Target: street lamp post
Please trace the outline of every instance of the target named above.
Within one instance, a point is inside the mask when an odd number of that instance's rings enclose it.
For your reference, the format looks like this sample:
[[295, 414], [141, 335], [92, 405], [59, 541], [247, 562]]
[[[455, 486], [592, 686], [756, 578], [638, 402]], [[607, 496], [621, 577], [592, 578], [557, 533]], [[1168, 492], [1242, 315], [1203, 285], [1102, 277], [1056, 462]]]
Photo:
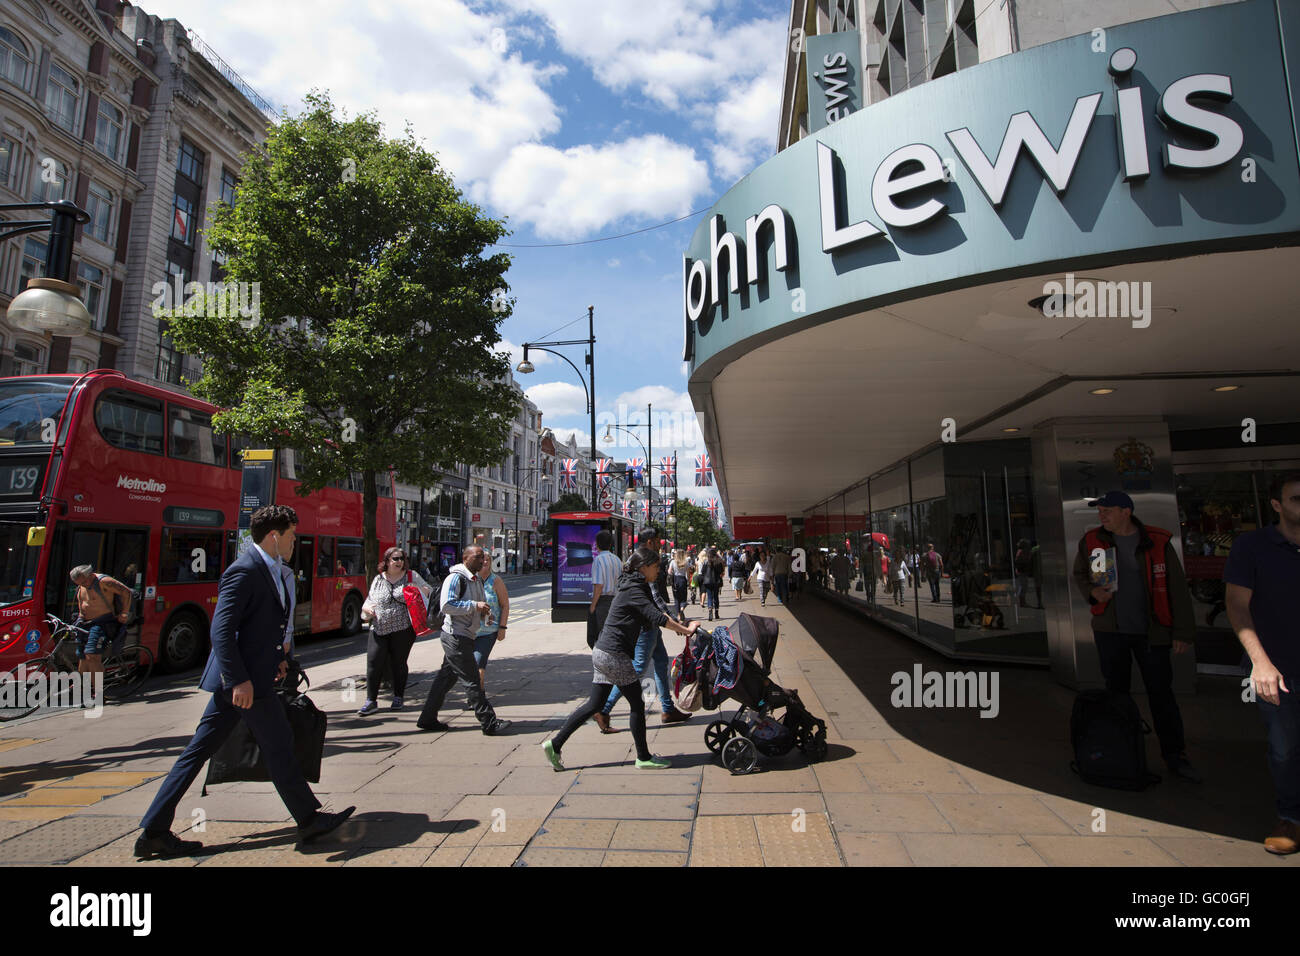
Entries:
[[[520, 512], [521, 485], [520, 480], [521, 475], [527, 473], [534, 473], [544, 471], [539, 467], [532, 467], [521, 469], [518, 464], [518, 458], [516, 455], [515, 460], [515, 561], [516, 574], [520, 565], [520, 530], [519, 526]], [[549, 482], [550, 477], [544, 474], [540, 481]]]
[[76, 225], [90, 221], [90, 215], [68, 200], [0, 205], [0, 212], [48, 209], [51, 213], [51, 219], [0, 221], [0, 240], [49, 228], [45, 267], [45, 276], [31, 279], [24, 290], [10, 304], [7, 314], [10, 321], [22, 328], [38, 332], [70, 337], [86, 334], [92, 326], [92, 318], [81, 301], [79, 287], [71, 281], [71, 266]]
[[[535, 349], [556, 355], [568, 363], [578, 375], [587, 393], [587, 406], [590, 419], [590, 450], [592, 465], [592, 491], [591, 506], [594, 511], [598, 504], [597, 476], [595, 471], [596, 457], [596, 445], [594, 399], [595, 395], [594, 374], [594, 306], [588, 306], [589, 336], [584, 340], [567, 340], [536, 342], [527, 342], [523, 344], [523, 358], [516, 370], [522, 374], [531, 374], [536, 368], [528, 359], [529, 349]], [[585, 357], [585, 363], [588, 367], [589, 382], [582, 382], [582, 373], [572, 361], [562, 354], [544, 346], [588, 345], [588, 350]]]

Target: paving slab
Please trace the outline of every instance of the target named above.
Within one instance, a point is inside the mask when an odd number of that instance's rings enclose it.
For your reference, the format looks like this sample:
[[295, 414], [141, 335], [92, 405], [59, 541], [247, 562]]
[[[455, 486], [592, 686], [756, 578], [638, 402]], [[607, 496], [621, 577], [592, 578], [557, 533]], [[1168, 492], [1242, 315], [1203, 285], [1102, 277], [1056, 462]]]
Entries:
[[113, 787], [102, 788], [70, 787], [60, 788], [45, 786], [29, 790], [4, 800], [0, 807], [87, 807], [100, 802], [105, 797], [117, 795], [122, 792], [121, 788]]
[[685, 853], [689, 850], [692, 827], [688, 821], [623, 820], [618, 822], [609, 845], [609, 850], [652, 850], [679, 851]]
[[763, 857], [753, 816], [744, 815], [700, 817], [696, 822], [688, 864], [693, 867], [762, 867]]
[[774, 816], [755, 816], [754, 821], [765, 866], [808, 866], [837, 867], [843, 865], [828, 818], [824, 813], [810, 813], [791, 819]]
[[900, 835], [891, 833], [863, 833], [849, 832], [835, 828], [837, 841], [846, 864], [853, 867], [878, 867], [915, 866], [914, 862], [903, 845]]
[[951, 824], [955, 832], [997, 834], [1018, 833], [1031, 834], [1064, 834], [1076, 832], [1059, 816], [1035, 796], [1015, 794], [958, 794], [934, 793], [931, 798], [940, 811]]
[[431, 856], [424, 862], [423, 866], [444, 867], [459, 867], [463, 865], [473, 849], [473, 846], [444, 846], [437, 848]]
[[899, 836], [908, 854], [918, 866], [962, 866], [973, 867], [996, 866], [1024, 866], [1041, 867], [1046, 865], [1043, 859], [1024, 838], [1016, 834], [1006, 835], [920, 833], [907, 833]]
[[1094, 805], [1049, 794], [1042, 794], [1036, 798], [1065, 821], [1078, 835], [1087, 835], [1203, 838], [1207, 835], [1202, 831], [1129, 814], [1107, 808], [1104, 801]]
[[417, 793], [425, 789], [441, 792], [458, 792], [466, 794], [489, 794], [509, 774], [509, 768], [496, 766], [479, 766], [433, 765], [416, 766], [394, 766], [357, 788], [358, 795], [397, 793]]
[[696, 798], [677, 795], [582, 795], [566, 794], [554, 811], [555, 817], [590, 819], [602, 818], [623, 819], [676, 820], [690, 820], [695, 816]]
[[952, 827], [926, 794], [827, 794], [825, 798], [836, 833], [847, 831], [861, 833], [883, 832], [888, 833], [917, 832], [954, 832]]
[[796, 809], [807, 813], [824, 812], [826, 808], [823, 796], [818, 792], [778, 793], [766, 792], [744, 793], [705, 793], [700, 795], [699, 816], [712, 815], [766, 814], [783, 814], [788, 818]]
[[1113, 867], [1120, 866], [1182, 866], [1177, 859], [1148, 838], [1129, 837], [1025, 835], [1024, 840], [1051, 866]]
[[[609, 845], [620, 821], [604, 819], [593, 820], [551, 817], [545, 821], [530, 843], [531, 848], [606, 849]], [[679, 827], [684, 824], [672, 824]]]
[[578, 775], [577, 771], [556, 772], [549, 767], [509, 766], [502, 765], [508, 772], [506, 776], [493, 790], [492, 794], [511, 795], [538, 795], [563, 794], [572, 786]]
[[584, 868], [601, 866], [606, 855], [604, 849], [563, 849], [547, 847], [529, 847], [518, 857], [518, 865], [526, 866], [563, 867], [579, 867]]
[[1263, 839], [1253, 842], [1217, 837], [1194, 837], [1155, 836], [1150, 839], [1154, 844], [1184, 865], [1210, 867], [1245, 866], [1270, 866], [1275, 867], [1294, 866], [1293, 860], [1267, 852], [1263, 846]]
[[571, 796], [596, 794], [669, 795], [695, 796], [699, 789], [697, 774], [662, 775], [657, 771], [634, 770], [630, 772], [597, 774], [583, 771], [568, 791]]
[[462, 865], [467, 867], [484, 866], [490, 867], [497, 866], [512, 866], [523, 850], [522, 845], [487, 845], [481, 844], [473, 849]]
[[413, 847], [407, 846], [398, 848], [368, 848], [356, 851], [343, 862], [344, 867], [371, 866], [420, 867], [436, 852], [432, 847]]
[[770, 764], [764, 765], [761, 757], [759, 767], [753, 772], [736, 776], [718, 764], [707, 764], [703, 769], [702, 793], [750, 793], [773, 792], [787, 793], [819, 791], [818, 780], [812, 769], [805, 766], [774, 766]]
[[137, 828], [137, 821], [123, 817], [68, 817], [52, 821], [27, 831], [0, 843], [0, 862], [13, 863], [49, 864], [66, 862], [111, 843]]
[[688, 861], [688, 855], [684, 853], [633, 851], [607, 851], [600, 866], [605, 867], [685, 867]]

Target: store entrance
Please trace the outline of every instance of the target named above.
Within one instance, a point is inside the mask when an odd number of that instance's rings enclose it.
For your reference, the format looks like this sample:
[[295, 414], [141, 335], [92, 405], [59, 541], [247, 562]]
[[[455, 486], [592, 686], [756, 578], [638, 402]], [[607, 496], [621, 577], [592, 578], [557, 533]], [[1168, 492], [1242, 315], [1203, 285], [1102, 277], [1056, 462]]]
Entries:
[[[1269, 485], [1278, 472], [1300, 468], [1300, 458], [1244, 461], [1226, 460], [1233, 452], [1178, 453], [1175, 463], [1176, 491], [1183, 551], [1183, 562], [1193, 600], [1197, 627], [1196, 658], [1200, 673], [1249, 673], [1242, 669], [1243, 651], [1229, 623], [1224, 601], [1226, 588], [1222, 577], [1233, 541], [1241, 533], [1274, 523], [1278, 520], [1268, 501]], [[1256, 457], [1265, 449], [1251, 451]]]

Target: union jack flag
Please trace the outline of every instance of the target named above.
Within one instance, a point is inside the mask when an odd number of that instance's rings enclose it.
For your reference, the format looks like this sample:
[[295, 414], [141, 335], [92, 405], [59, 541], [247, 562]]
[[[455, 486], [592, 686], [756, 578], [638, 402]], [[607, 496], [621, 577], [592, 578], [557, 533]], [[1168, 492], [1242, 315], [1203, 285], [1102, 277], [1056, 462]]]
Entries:
[[711, 519], [717, 520], [719, 516], [719, 508], [718, 501], [711, 497], [707, 502], [706, 507]]
[[642, 483], [642, 474], [645, 464], [645, 460], [641, 458], [629, 458], [626, 464], [629, 488], [636, 487]]
[[624, 499], [621, 502], [621, 512], [624, 517], [630, 517], [630, 504], [628, 500]]
[[574, 490], [577, 486], [578, 459], [561, 459], [561, 487], [567, 490]]
[[609, 474], [610, 459], [604, 458], [596, 460], [595, 469], [597, 475], [599, 488], [603, 490], [607, 487], [612, 479], [612, 475]]
[[700, 487], [709, 487], [713, 485], [713, 470], [711, 460], [707, 453], [703, 453], [695, 458], [696, 465], [695, 486]]
[[660, 478], [660, 484], [662, 488], [676, 487], [675, 460], [670, 457], [665, 457], [660, 460], [661, 475]]
[[642, 501], [642, 507], [643, 515], [648, 519], [650, 515], [650, 501]]

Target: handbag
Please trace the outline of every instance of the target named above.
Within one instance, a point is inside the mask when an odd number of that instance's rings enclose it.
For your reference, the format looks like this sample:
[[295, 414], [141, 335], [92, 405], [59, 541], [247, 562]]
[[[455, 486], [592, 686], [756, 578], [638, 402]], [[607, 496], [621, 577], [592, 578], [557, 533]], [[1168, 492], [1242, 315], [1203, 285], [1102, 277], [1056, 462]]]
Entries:
[[[277, 683], [276, 694], [285, 710], [292, 734], [295, 763], [305, 779], [313, 783], [319, 783], [328, 716], [297, 688], [305, 683], [309, 687], [310, 681], [297, 662], [291, 660], [285, 677]], [[210, 758], [203, 793], [206, 797], [206, 784], [251, 781], [270, 781], [271, 777], [258, 745], [247, 724], [241, 719], [217, 752]]]
[[752, 585], [750, 579], [746, 576], [744, 586], [744, 594], [752, 594]]
[[417, 637], [422, 637], [432, 632], [427, 619], [427, 608], [422, 591], [412, 583], [412, 573], [407, 571], [407, 583], [403, 588], [402, 594], [408, 609], [411, 625]]

